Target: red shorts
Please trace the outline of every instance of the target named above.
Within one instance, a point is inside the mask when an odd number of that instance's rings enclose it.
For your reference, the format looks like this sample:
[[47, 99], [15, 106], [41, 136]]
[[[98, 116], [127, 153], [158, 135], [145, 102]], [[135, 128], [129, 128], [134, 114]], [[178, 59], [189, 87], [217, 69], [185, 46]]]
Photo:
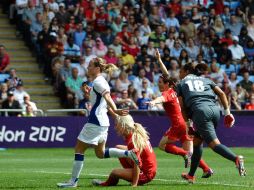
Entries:
[[168, 137], [168, 139], [175, 141], [179, 141], [180, 139], [181, 143], [182, 143], [186, 141], [190, 141], [193, 139], [188, 135], [187, 130], [187, 128], [185, 123], [183, 124], [175, 126], [176, 125], [174, 125], [169, 128], [164, 135]]
[[[156, 175], [156, 171], [154, 172], [144, 173], [141, 171], [139, 175], [139, 178], [138, 185], [142, 185], [147, 183], [151, 181], [155, 176]], [[128, 168], [133, 168], [134, 166], [134, 164], [132, 160], [128, 158], [119, 158], [119, 160], [122, 166], [127, 169]]]
[[150, 182], [151, 181], [152, 181], [156, 174], [156, 172], [151, 172], [144, 174], [146, 173], [141, 172], [139, 176], [138, 186], [139, 185], [143, 185]]

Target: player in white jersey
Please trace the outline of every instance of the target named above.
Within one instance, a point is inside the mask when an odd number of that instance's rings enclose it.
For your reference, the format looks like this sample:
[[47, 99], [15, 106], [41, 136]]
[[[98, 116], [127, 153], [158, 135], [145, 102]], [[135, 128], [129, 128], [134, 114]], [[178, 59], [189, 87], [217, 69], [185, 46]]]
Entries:
[[99, 58], [95, 58], [90, 61], [88, 68], [88, 75], [92, 78], [93, 82], [93, 86], [90, 90], [90, 100], [92, 104], [92, 108], [87, 122], [80, 133], [75, 147], [75, 157], [73, 165], [72, 174], [71, 179], [67, 182], [57, 184], [58, 187], [66, 188], [71, 187], [77, 187], [77, 183], [82, 169], [83, 168], [84, 154], [87, 149], [92, 146], [94, 148], [96, 156], [99, 158], [119, 157], [127, 157], [133, 159], [138, 164], [138, 159], [134, 151], [123, 150], [115, 148], [111, 148], [105, 149], [105, 146], [107, 138], [109, 123], [109, 119], [107, 113], [109, 108], [113, 115], [118, 115], [122, 116], [128, 114], [128, 110], [122, 110], [117, 108], [110, 95], [110, 88], [107, 82], [101, 74], [103, 72], [110, 72], [118, 67], [111, 64], [106, 64], [104, 59]]

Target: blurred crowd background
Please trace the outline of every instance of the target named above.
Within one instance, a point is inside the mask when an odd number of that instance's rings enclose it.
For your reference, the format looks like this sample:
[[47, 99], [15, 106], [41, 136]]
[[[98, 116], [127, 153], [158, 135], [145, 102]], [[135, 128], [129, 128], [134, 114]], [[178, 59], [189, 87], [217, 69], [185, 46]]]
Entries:
[[[154, 55], [155, 47], [159, 49], [162, 59], [168, 70], [170, 76], [179, 79], [179, 67], [191, 62], [195, 65], [202, 62], [209, 66], [209, 71], [205, 75], [219, 85], [227, 95], [232, 110], [254, 110], [254, 0], [248, 0], [164, 0], [43, 0], [2, 0], [3, 11], [9, 15], [10, 23], [16, 25], [16, 32], [17, 38], [23, 38], [26, 44], [37, 58], [38, 66], [44, 71], [45, 81], [52, 84], [56, 95], [60, 97], [63, 107], [68, 108], [80, 108], [91, 109], [88, 96], [85, 92], [86, 86], [91, 86], [91, 80], [87, 75], [87, 68], [90, 60], [97, 56], [104, 58], [107, 63], [115, 64], [119, 69], [113, 73], [104, 75], [111, 87], [111, 95], [119, 108], [128, 108], [134, 110], [162, 110], [162, 105], [150, 108], [144, 103], [160, 95], [157, 85], [159, 77], [161, 73]], [[23, 106], [24, 110], [37, 109], [35, 103], [31, 101], [15, 68], [9, 69], [10, 59], [3, 43], [0, 47], [0, 73], [4, 74], [8, 73], [10, 77], [1, 84], [0, 103], [2, 108], [7, 108], [11, 99], [19, 107]], [[24, 113], [29, 116], [29, 112]]]

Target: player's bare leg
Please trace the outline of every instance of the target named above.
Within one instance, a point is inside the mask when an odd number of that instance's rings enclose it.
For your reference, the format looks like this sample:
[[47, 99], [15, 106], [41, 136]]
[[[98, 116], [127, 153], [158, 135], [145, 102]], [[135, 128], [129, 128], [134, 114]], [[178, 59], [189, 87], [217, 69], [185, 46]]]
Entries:
[[90, 145], [79, 140], [78, 139], [75, 148], [75, 156], [73, 164], [72, 173], [71, 179], [67, 182], [62, 183], [58, 183], [57, 186], [63, 188], [68, 188], [77, 187], [78, 180], [83, 167], [84, 158], [84, 154], [86, 150], [90, 147]]
[[114, 169], [111, 173], [106, 181], [104, 182], [97, 180], [93, 180], [92, 183], [93, 185], [98, 186], [114, 186], [118, 184], [119, 180], [120, 179], [121, 179], [131, 182], [133, 177], [133, 169], [131, 168], [129, 169]]
[[[177, 141], [175, 140], [170, 139], [166, 136], [163, 136], [159, 144], [159, 148], [164, 151], [171, 154], [180, 155], [184, 158], [185, 162], [185, 166], [186, 168], [188, 167], [190, 163], [191, 153], [190, 153], [182, 148], [181, 147], [177, 147], [174, 143]], [[186, 146], [187, 148], [187, 144], [186, 142]]]
[[105, 146], [106, 142], [104, 141], [100, 143], [99, 142], [97, 146], [94, 146], [94, 150], [97, 157], [101, 159], [105, 158], [104, 157], [105, 150]]

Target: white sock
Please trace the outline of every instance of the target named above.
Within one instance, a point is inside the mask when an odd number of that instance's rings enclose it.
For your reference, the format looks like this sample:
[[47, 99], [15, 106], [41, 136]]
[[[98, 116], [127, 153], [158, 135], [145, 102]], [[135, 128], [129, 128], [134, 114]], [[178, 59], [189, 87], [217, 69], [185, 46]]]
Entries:
[[73, 162], [72, 177], [72, 181], [74, 182], [78, 181], [79, 177], [83, 167], [84, 157], [84, 156], [85, 155], [76, 153], [75, 155], [74, 164]]
[[73, 165], [72, 174], [72, 181], [75, 182], [77, 181], [79, 177], [83, 167], [83, 161], [74, 161]]
[[124, 150], [115, 148], [109, 148], [107, 149], [106, 149], [104, 154], [104, 158], [115, 158], [115, 157], [117, 158], [128, 157], [129, 153], [128, 155], [128, 150]]

